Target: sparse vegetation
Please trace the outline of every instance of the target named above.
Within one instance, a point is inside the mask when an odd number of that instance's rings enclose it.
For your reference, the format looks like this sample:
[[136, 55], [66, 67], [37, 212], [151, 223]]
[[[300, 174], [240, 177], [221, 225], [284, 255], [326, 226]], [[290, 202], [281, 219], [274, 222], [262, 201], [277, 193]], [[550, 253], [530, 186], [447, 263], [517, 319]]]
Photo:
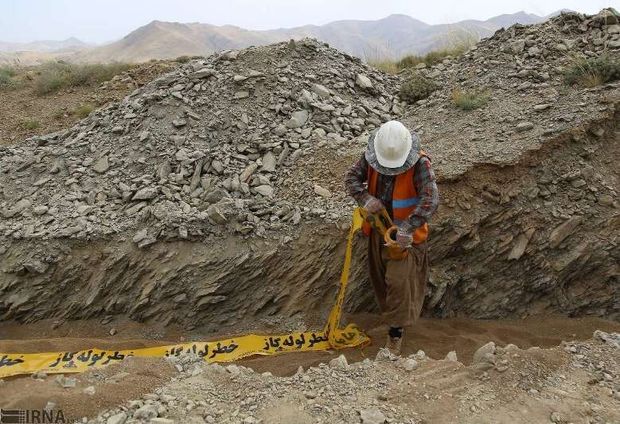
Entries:
[[79, 106], [72, 112], [81, 119], [82, 119], [88, 116], [95, 108], [94, 104], [87, 103]]
[[440, 62], [449, 57], [455, 57], [460, 55], [467, 51], [473, 44], [468, 43], [464, 43], [436, 51], [433, 51], [421, 56], [415, 55], [410, 55], [406, 56], [399, 61], [398, 60], [397, 66], [402, 69], [413, 67], [423, 63], [427, 66], [431, 66]]
[[408, 55], [398, 60], [394, 60], [386, 58], [380, 59], [372, 59], [368, 60], [368, 64], [387, 73], [395, 74], [405, 69], [413, 68], [423, 63], [427, 66], [431, 66], [440, 62], [449, 57], [456, 57], [464, 53], [475, 44], [477, 40], [473, 37], [459, 38], [457, 42], [448, 43], [447, 47], [421, 55]]
[[14, 78], [17, 74], [17, 71], [13, 67], [9, 66], [0, 66], [0, 89], [13, 87], [15, 84]]
[[580, 85], [584, 87], [592, 87], [620, 79], [620, 59], [608, 56], [600, 56], [600, 57], [584, 59], [575, 61], [574, 65], [567, 69], [564, 74], [564, 80], [567, 85]]
[[452, 102], [454, 106], [458, 108], [466, 111], [476, 109], [484, 106], [488, 103], [489, 95], [487, 91], [481, 90], [462, 90], [457, 88], [452, 91]]
[[427, 97], [439, 87], [431, 80], [416, 72], [415, 72], [402, 84], [399, 95], [401, 99], [407, 102], [412, 103]]
[[92, 86], [111, 79], [116, 75], [130, 69], [132, 65], [122, 63], [100, 64], [71, 64], [60, 61], [58, 62], [50, 62], [41, 66], [36, 77], [34, 89], [36, 94], [43, 95], [53, 93], [63, 88], [83, 86]]
[[38, 129], [40, 126], [40, 122], [36, 120], [32, 119], [25, 119], [21, 121], [20, 126], [23, 130], [31, 131], [32, 130]]
[[383, 59], [381, 60], [369, 60], [368, 63], [369, 65], [386, 73], [392, 74], [396, 74], [402, 70], [398, 66], [397, 61], [392, 60], [388, 59]]

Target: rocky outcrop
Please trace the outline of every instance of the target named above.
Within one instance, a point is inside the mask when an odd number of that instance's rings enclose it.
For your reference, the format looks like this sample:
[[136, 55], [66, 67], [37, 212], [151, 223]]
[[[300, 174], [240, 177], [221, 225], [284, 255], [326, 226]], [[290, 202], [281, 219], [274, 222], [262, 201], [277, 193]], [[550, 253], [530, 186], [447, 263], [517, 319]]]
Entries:
[[[331, 303], [340, 268], [348, 220], [353, 204], [342, 188], [343, 172], [362, 154], [369, 130], [396, 116], [420, 134], [439, 178], [442, 204], [432, 226], [431, 249], [433, 268], [426, 313], [439, 315], [464, 314], [475, 317], [521, 316], [541, 312], [600, 315], [618, 320], [620, 314], [618, 228], [618, 104], [620, 85], [613, 82], [591, 88], [563, 85], [563, 71], [570, 63], [564, 50], [553, 47], [561, 41], [574, 55], [591, 56], [614, 53], [616, 16], [606, 11], [593, 17], [567, 13], [535, 27], [514, 26], [491, 37], [466, 54], [421, 71], [442, 83], [429, 98], [408, 107], [394, 94], [402, 77], [380, 74], [355, 59], [310, 40], [223, 53], [189, 63], [137, 90], [122, 102], [96, 112], [71, 129], [0, 150], [0, 318], [31, 321], [46, 317], [68, 319], [125, 314], [136, 320], [158, 320], [192, 326], [197, 322], [213, 322], [214, 328], [224, 323], [304, 317], [308, 323], [321, 323]], [[358, 241], [348, 309], [358, 311], [374, 308], [372, 292], [365, 281], [363, 243]], [[453, 89], [471, 87], [488, 89], [489, 104], [473, 111], [456, 110], [450, 99]]]

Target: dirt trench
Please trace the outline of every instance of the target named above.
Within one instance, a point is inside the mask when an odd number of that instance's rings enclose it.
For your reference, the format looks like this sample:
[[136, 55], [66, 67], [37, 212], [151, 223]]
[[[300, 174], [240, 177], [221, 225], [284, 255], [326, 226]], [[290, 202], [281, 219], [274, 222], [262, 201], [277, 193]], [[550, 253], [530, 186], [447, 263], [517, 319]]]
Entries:
[[[505, 166], [482, 164], [474, 167], [457, 179], [439, 181], [442, 203], [432, 228], [430, 245], [433, 270], [424, 314], [428, 316], [467, 316], [473, 318], [510, 318], [547, 313], [559, 313], [572, 316], [592, 315], [618, 320], [620, 313], [618, 234], [620, 229], [617, 195], [620, 177], [617, 165], [620, 155], [617, 111], [605, 119], [565, 133], [522, 156], [517, 163]], [[299, 237], [291, 240], [248, 239], [236, 236], [207, 242], [187, 240], [160, 241], [141, 250], [128, 240], [115, 239], [81, 242], [64, 239], [43, 242], [17, 241], [0, 249], [0, 319], [28, 323], [43, 319], [72, 320], [99, 318], [106, 322], [115, 317], [127, 317], [136, 321], [180, 325], [187, 329], [199, 327], [209, 333], [227, 329], [242, 331], [322, 326], [332, 304], [341, 269], [347, 232], [339, 227], [312, 222], [303, 224]], [[365, 242], [357, 238], [346, 310], [355, 313], [377, 311], [373, 295], [365, 277]]]

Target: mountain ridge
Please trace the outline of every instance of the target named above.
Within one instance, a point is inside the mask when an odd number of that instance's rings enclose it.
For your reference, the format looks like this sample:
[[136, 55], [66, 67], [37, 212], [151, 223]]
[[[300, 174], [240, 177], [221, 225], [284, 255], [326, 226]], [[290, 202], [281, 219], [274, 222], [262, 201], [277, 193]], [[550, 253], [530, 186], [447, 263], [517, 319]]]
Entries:
[[[92, 47], [72, 38], [57, 43], [66, 43], [71, 40], [83, 44], [71, 47], [65, 54], [59, 54], [57, 58], [74, 62], [143, 62], [153, 59], [171, 59], [181, 56], [204, 56], [218, 51], [264, 45], [291, 39], [316, 38], [352, 55], [368, 60], [396, 59], [408, 54], [422, 54], [464, 42], [476, 41], [489, 36], [499, 29], [516, 23], [529, 24], [541, 22], [560, 13], [559, 11], [546, 16], [540, 16], [521, 11], [515, 13], [498, 15], [485, 20], [470, 19], [448, 24], [429, 24], [405, 14], [392, 14], [378, 20], [340, 20], [321, 25], [310, 24], [296, 27], [261, 30], [252, 30], [233, 25], [218, 25], [196, 22], [186, 23], [155, 20], [137, 28], [118, 40], [104, 45]], [[11, 43], [0, 43], [0, 51], [8, 52], [1, 47]], [[41, 42], [26, 43], [34, 46]], [[44, 52], [55, 51], [48, 48]]]

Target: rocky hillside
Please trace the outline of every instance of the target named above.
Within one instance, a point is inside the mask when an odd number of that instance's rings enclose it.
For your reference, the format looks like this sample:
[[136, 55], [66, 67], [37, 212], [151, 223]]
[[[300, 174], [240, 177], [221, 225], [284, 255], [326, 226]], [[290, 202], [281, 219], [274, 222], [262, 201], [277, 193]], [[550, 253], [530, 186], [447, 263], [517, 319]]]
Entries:
[[[426, 312], [444, 315], [461, 313], [476, 317], [518, 316], [549, 311], [618, 317], [618, 166], [618, 82], [590, 88], [564, 85], [563, 74], [573, 57], [618, 56], [619, 18], [608, 10], [594, 16], [564, 14], [540, 25], [512, 27], [496, 33], [463, 56], [421, 71], [441, 86], [432, 96], [410, 107], [397, 97], [404, 76], [389, 76], [367, 67], [357, 59], [312, 40], [223, 52], [187, 64], [135, 91], [121, 102], [99, 110], [70, 129], [0, 149], [0, 318], [30, 321], [50, 316], [67, 319], [123, 314], [137, 320], [157, 320], [193, 326], [195, 322], [233, 323], [254, 317], [315, 318], [309, 311], [324, 313], [333, 298], [333, 284], [338, 279], [344, 236], [353, 203], [343, 193], [342, 174], [363, 151], [369, 130], [396, 116], [421, 134], [424, 147], [431, 153], [440, 183], [442, 207], [433, 225], [431, 244], [434, 270]], [[470, 112], [454, 108], [450, 95], [454, 89], [485, 89], [490, 99], [484, 107]], [[366, 310], [374, 305], [361, 264], [357, 263], [349, 309]], [[185, 306], [186, 316], [176, 313], [179, 303]], [[360, 260], [364, 243], [358, 242]]]

